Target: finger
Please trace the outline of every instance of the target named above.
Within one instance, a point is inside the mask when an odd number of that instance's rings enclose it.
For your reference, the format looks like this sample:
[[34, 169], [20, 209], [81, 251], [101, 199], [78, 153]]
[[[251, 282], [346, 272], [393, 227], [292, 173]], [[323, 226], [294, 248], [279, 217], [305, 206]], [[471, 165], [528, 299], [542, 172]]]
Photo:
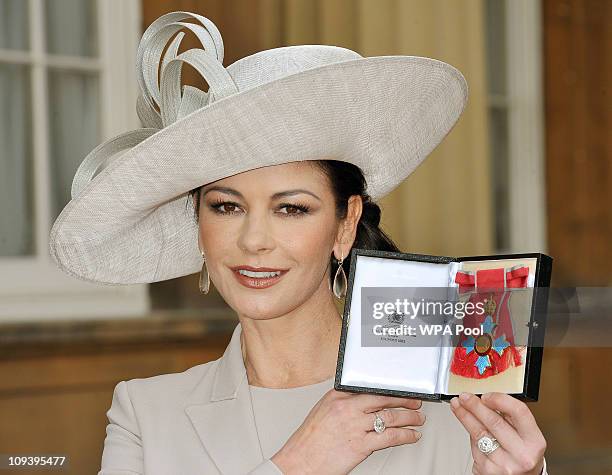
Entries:
[[[495, 475], [493, 474], [505, 475], [509, 473], [523, 473], [517, 469], [516, 469], [515, 465], [510, 457], [497, 461], [494, 460], [493, 454], [501, 450], [501, 446], [490, 454], [483, 454], [478, 448], [477, 441], [470, 437], [471, 450], [473, 457], [477, 463], [480, 471], [487, 475]], [[508, 467], [515, 467], [514, 469], [509, 469]]]
[[477, 463], [475, 462], [472, 469], [473, 473], [480, 475], [505, 475], [508, 473], [516, 473], [506, 471], [501, 467], [500, 467], [491, 460], [485, 456], [485, 460], [481, 462]]
[[533, 467], [538, 466], [543, 457], [547, 445], [546, 440], [527, 404], [505, 393], [492, 392], [490, 393], [485, 393], [482, 398], [483, 403], [492, 409], [501, 411], [506, 419], [510, 419], [510, 423], [515, 427], [520, 426], [519, 436], [521, 436], [525, 447], [520, 453], [513, 454], [515, 463], [523, 471], [531, 471]]
[[[481, 471], [479, 469], [478, 464], [474, 458], [472, 453], [471, 462], [472, 462], [471, 469], [473, 474], [476, 475], [480, 475], [481, 473]], [[471, 438], [470, 439], [471, 441]]]
[[[483, 454], [478, 447], [478, 439], [484, 435], [492, 434], [485, 425], [484, 431], [471, 438], [472, 453], [475, 460], [479, 462], [481, 466], [486, 467], [485, 473], [522, 473], [526, 471], [525, 467], [531, 467], [531, 461], [525, 461], [529, 451], [527, 447], [521, 439], [522, 446], [520, 451], [514, 452], [503, 445], [491, 453], [487, 454]], [[483, 423], [467, 410], [469, 417], [475, 418], [479, 424]]]
[[495, 464], [502, 466], [510, 456], [506, 451], [502, 445], [491, 453], [487, 455], [480, 451], [477, 446], [477, 441], [485, 435], [491, 435], [486, 428], [471, 412], [461, 405], [459, 398], [456, 397], [451, 400], [451, 408], [454, 414], [466, 429], [469, 434], [473, 458], [479, 465], [481, 469], [487, 464], [487, 460], [491, 461]]
[[373, 394], [361, 393], [355, 397], [358, 409], [364, 412], [371, 412], [379, 410], [383, 408], [404, 407], [408, 409], [420, 409], [422, 405], [422, 400], [413, 398], [389, 396], [385, 396]]
[[543, 437], [533, 414], [525, 403], [507, 394], [496, 392], [490, 392], [482, 395], [482, 401], [489, 409], [501, 411], [506, 419], [512, 424], [522, 439], [532, 441]]
[[394, 409], [385, 409], [370, 413], [366, 413], [363, 418], [364, 422], [364, 430], [369, 431], [374, 430], [374, 422], [377, 414], [384, 422], [386, 428], [393, 427], [416, 426], [422, 426], [426, 420], [426, 416], [421, 412], [416, 410]]
[[[520, 455], [521, 451], [525, 451], [525, 443], [514, 428], [506, 421], [502, 415], [486, 406], [477, 395], [469, 393], [462, 393], [459, 398], [461, 407], [465, 408], [470, 412], [485, 426], [486, 430], [496, 438], [505, 450], [516, 456]], [[473, 434], [476, 440], [486, 434]]]
[[364, 443], [367, 448], [372, 451], [379, 450], [392, 446], [416, 443], [421, 437], [421, 432], [415, 429], [398, 427], [398, 428], [386, 428], [381, 434], [374, 431], [367, 432], [364, 439]]

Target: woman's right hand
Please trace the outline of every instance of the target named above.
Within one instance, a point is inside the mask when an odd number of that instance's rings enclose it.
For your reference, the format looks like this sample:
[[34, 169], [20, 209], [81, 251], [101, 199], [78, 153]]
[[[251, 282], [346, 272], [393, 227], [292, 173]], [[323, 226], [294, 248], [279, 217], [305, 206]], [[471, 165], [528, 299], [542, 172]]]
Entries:
[[[422, 405], [422, 400], [362, 393], [354, 393], [330, 389], [311, 410], [300, 427], [294, 432], [284, 445], [271, 459], [284, 474], [346, 474], [375, 451], [388, 447], [417, 442], [421, 435], [420, 431], [403, 426], [421, 426], [426, 418], [419, 409]], [[374, 431], [375, 411], [384, 420], [386, 429], [380, 434]]]

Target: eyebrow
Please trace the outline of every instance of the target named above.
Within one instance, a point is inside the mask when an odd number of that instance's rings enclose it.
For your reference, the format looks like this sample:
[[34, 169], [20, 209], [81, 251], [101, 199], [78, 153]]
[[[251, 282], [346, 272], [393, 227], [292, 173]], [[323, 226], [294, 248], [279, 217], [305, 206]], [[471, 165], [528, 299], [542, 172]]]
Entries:
[[[271, 198], [274, 200], [284, 197], [291, 196], [303, 193], [308, 194], [320, 201], [322, 200], [315, 194], [310, 191], [303, 189], [294, 189], [280, 192], [273, 194]], [[244, 200], [244, 196], [238, 191], [228, 187], [216, 186], [212, 186], [204, 191], [202, 195], [203, 198], [207, 193], [213, 191], [217, 191], [225, 193], [236, 196]]]

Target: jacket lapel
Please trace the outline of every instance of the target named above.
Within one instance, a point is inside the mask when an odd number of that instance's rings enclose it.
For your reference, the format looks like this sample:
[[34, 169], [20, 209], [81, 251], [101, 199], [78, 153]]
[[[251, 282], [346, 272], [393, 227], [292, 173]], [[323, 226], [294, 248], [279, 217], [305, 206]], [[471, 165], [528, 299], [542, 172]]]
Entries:
[[[223, 355], [194, 388], [185, 405], [185, 411], [192, 423], [205, 449], [222, 474], [241, 474], [249, 472], [264, 460], [256, 428], [247, 376], [242, 357], [240, 340], [241, 326], [239, 322], [233, 332], [230, 342]], [[379, 473], [392, 451], [388, 449], [375, 452], [368, 457], [363, 468], [369, 473]]]
[[185, 406], [185, 410], [206, 450], [222, 473], [229, 474], [246, 473], [264, 460], [257, 434], [246, 373], [242, 357], [240, 340], [241, 326], [239, 322], [233, 332], [230, 342], [223, 355], [206, 374], [194, 389]]

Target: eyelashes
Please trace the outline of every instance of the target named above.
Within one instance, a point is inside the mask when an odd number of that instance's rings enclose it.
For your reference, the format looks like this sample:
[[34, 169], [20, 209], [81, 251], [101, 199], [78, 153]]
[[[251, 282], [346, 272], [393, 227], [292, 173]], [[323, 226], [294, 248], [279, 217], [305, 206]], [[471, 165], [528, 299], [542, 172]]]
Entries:
[[[233, 202], [220, 199], [211, 202], [208, 206], [213, 212], [219, 215], [226, 216], [238, 214], [241, 212], [232, 210], [224, 210], [221, 208], [229, 207], [236, 208], [240, 208], [240, 204]], [[289, 210], [295, 210], [298, 212], [278, 212], [285, 217], [300, 217], [306, 215], [311, 211], [311, 207], [303, 203], [280, 203], [278, 209], [286, 208]]]

